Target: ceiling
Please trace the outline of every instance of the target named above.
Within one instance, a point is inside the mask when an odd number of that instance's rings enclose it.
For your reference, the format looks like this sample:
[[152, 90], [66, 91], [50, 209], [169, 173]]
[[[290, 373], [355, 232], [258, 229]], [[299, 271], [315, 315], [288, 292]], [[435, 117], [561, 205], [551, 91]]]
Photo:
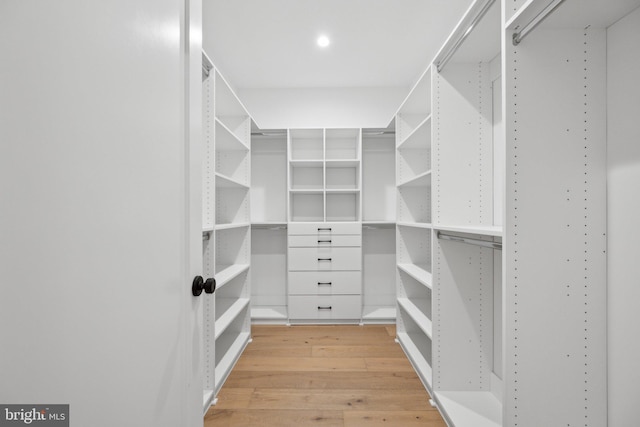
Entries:
[[[203, 0], [204, 48], [219, 70], [232, 85], [240, 89], [252, 89], [345, 87], [409, 87], [426, 68], [470, 4], [472, 0]], [[317, 46], [316, 40], [321, 33], [331, 38], [331, 45], [323, 49]]]

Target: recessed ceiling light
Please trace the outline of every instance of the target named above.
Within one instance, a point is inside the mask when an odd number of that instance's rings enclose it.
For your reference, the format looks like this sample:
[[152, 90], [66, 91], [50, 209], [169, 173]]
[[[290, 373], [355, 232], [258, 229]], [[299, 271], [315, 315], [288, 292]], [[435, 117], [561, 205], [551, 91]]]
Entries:
[[317, 42], [318, 46], [322, 47], [323, 48], [329, 46], [330, 42], [330, 39], [325, 35], [320, 35], [322, 36], [318, 37]]

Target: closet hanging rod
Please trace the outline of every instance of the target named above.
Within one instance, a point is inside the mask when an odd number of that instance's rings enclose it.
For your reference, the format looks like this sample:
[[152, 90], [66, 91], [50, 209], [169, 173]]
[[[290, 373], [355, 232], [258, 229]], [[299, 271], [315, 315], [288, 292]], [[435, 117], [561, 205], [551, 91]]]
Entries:
[[457, 236], [443, 233], [438, 230], [437, 237], [438, 239], [447, 240], [462, 243], [474, 245], [488, 248], [502, 250], [502, 243], [498, 242], [488, 241], [466, 237]]
[[491, 7], [496, 0], [488, 0], [480, 10], [478, 11], [464, 31], [459, 34], [457, 39], [453, 45], [447, 50], [443, 58], [436, 63], [436, 68], [438, 72], [442, 71], [448, 62], [473, 30], [478, 22], [481, 20]]
[[537, 15], [519, 31], [513, 34], [512, 39], [513, 45], [516, 46], [534, 29], [562, 4], [566, 0], [554, 0], [550, 3]]

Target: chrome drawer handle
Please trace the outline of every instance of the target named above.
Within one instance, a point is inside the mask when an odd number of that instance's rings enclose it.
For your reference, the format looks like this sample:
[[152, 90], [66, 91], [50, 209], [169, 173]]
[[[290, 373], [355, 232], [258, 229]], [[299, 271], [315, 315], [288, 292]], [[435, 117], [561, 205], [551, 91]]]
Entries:
[[332, 310], [332, 307], [330, 306], [318, 306], [317, 310]]

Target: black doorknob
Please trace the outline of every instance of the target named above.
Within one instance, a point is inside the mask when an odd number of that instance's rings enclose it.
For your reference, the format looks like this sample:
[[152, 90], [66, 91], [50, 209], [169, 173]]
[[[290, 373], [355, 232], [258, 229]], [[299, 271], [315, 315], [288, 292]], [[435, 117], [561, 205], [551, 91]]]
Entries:
[[209, 278], [205, 281], [202, 276], [196, 276], [192, 283], [192, 292], [193, 296], [200, 296], [203, 291], [208, 294], [214, 294], [216, 287], [216, 282], [214, 278]]

